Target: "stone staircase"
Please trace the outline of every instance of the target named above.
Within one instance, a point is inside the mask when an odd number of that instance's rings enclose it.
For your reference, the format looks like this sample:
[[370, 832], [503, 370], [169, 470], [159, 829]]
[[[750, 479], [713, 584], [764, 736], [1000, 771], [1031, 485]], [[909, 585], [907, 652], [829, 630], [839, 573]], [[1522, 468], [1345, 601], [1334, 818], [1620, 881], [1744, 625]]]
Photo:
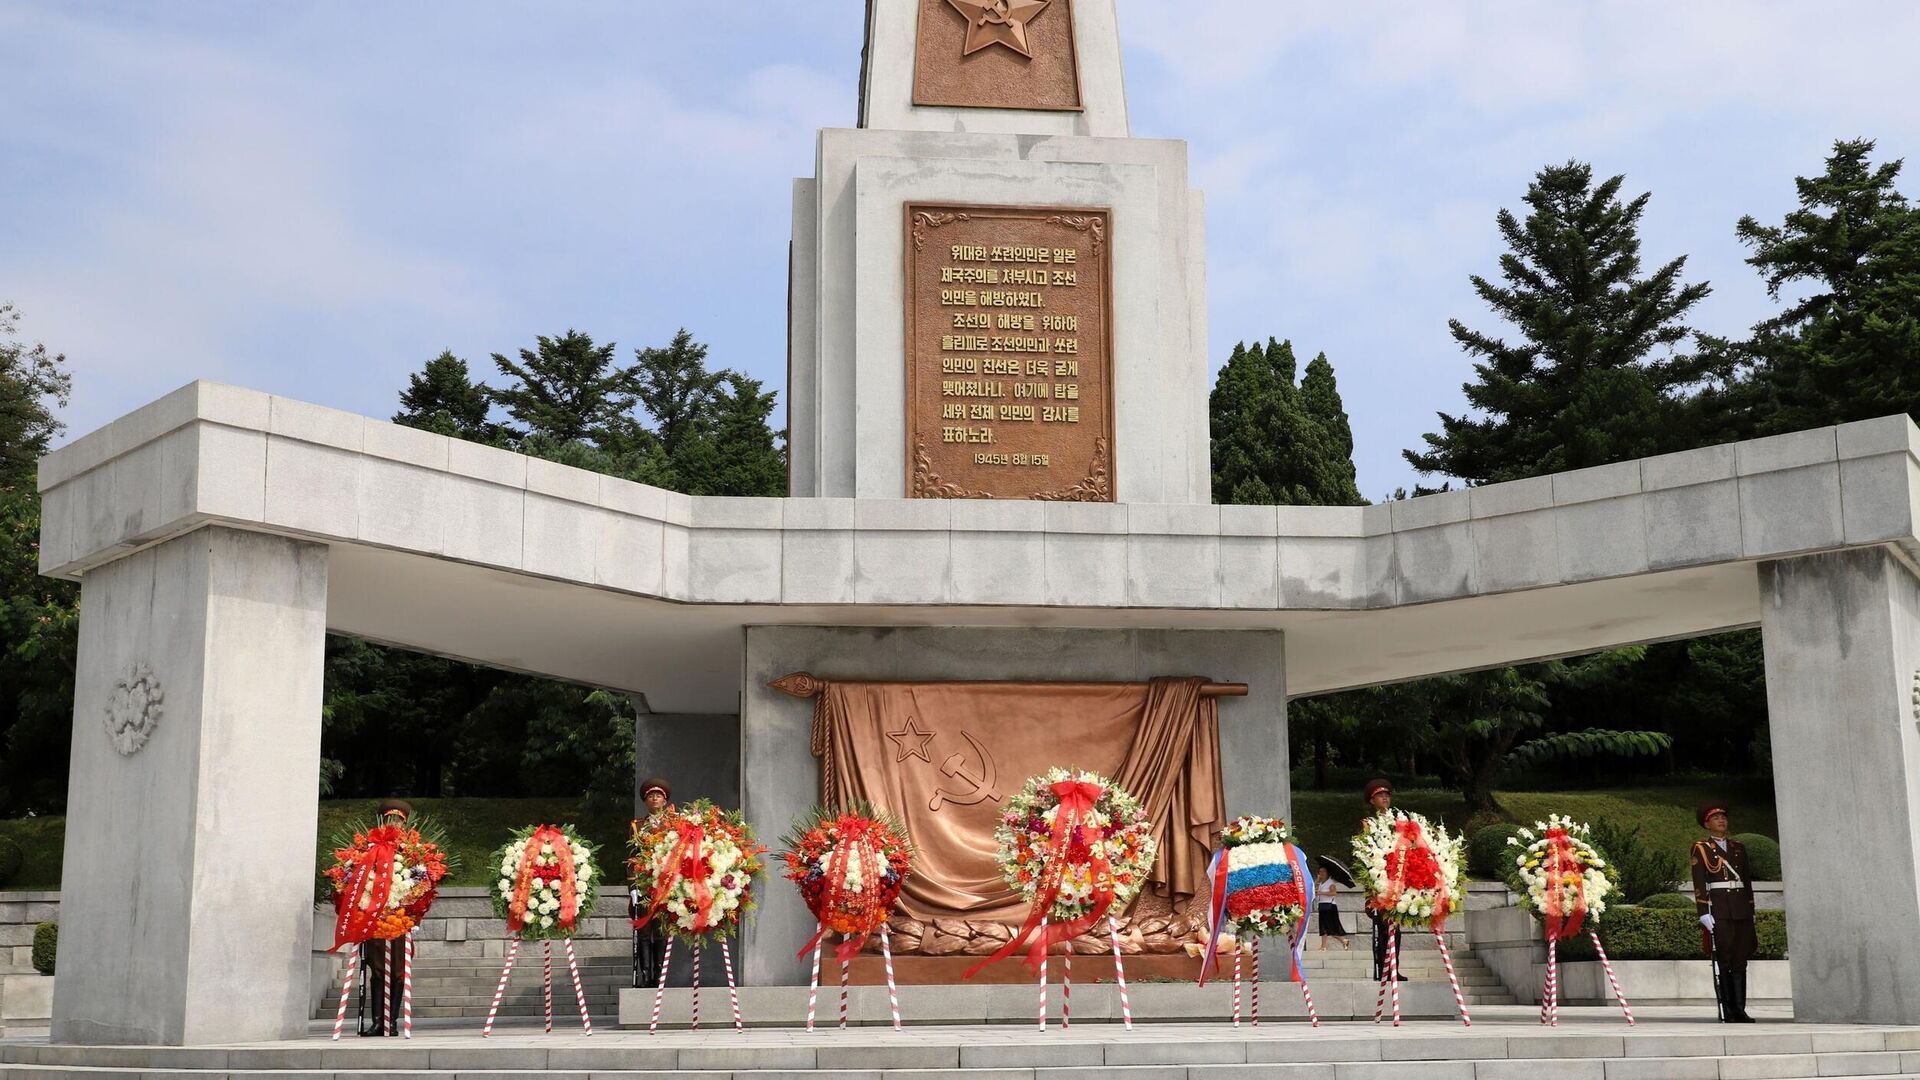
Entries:
[[[417, 955], [412, 983], [415, 1019], [467, 1018], [483, 1019], [487, 1014], [502, 970], [502, 958]], [[599, 1024], [611, 1024], [617, 1013], [619, 989], [631, 985], [631, 958], [618, 955], [579, 956], [580, 971], [590, 1014]], [[540, 1017], [543, 1012], [541, 950], [535, 943], [521, 947], [499, 1013], [503, 1017]], [[561, 947], [554, 948], [554, 1010], [556, 1027], [578, 1024], [576, 997]], [[341, 990], [341, 974], [337, 972], [317, 1018], [331, 1019]]]
[[[1310, 941], [1302, 962], [1303, 971], [1310, 984], [1333, 980], [1372, 980], [1371, 955], [1365, 942], [1361, 941], [1349, 952], [1334, 951], [1318, 952]], [[1468, 950], [1451, 945], [1456, 976], [1469, 1005], [1514, 1005], [1517, 1000], [1502, 984], [1494, 972]], [[1408, 949], [1400, 958], [1401, 973], [1411, 982], [1446, 982], [1446, 972], [1437, 949]], [[1263, 970], [1263, 976], [1270, 979], [1284, 976]]]

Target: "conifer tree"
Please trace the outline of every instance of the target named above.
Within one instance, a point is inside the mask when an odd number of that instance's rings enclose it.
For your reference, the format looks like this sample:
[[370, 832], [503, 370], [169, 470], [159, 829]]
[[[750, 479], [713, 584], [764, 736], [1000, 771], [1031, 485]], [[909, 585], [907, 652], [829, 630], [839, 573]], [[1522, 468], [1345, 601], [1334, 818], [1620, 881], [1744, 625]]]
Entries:
[[1642, 275], [1638, 226], [1650, 195], [1621, 202], [1622, 175], [1594, 184], [1590, 165], [1571, 162], [1541, 170], [1524, 196], [1530, 212], [1523, 222], [1504, 208], [1495, 219], [1509, 249], [1500, 259], [1501, 284], [1476, 275], [1471, 279], [1478, 296], [1519, 335], [1510, 341], [1450, 320], [1451, 335], [1474, 360], [1475, 380], [1462, 388], [1477, 416], [1440, 414], [1442, 431], [1425, 435], [1426, 450], [1403, 452], [1414, 468], [1479, 484], [1586, 467], [1660, 452], [1686, 440], [1676, 429], [1686, 391], [1700, 383], [1706, 365], [1696, 357], [1675, 355], [1671, 349], [1690, 334], [1684, 317], [1710, 290], [1706, 283], [1682, 283], [1683, 256], [1646, 275]]
[[1360, 503], [1351, 458], [1351, 435], [1329, 365], [1320, 357], [1324, 370], [1314, 373], [1313, 400], [1295, 381], [1297, 362], [1291, 342], [1270, 338], [1266, 345], [1238, 343], [1217, 378], [1210, 399], [1213, 488], [1215, 502], [1241, 504], [1351, 505]]
[[408, 387], [401, 392], [401, 408], [392, 422], [470, 441], [492, 442], [500, 437], [500, 429], [488, 417], [491, 406], [487, 388], [471, 379], [468, 363], [448, 350], [428, 362], [421, 371], [410, 376]]
[[556, 445], [582, 444], [609, 452], [621, 449], [631, 440], [633, 423], [630, 413], [637, 399], [636, 370], [615, 364], [615, 344], [596, 345], [589, 335], [570, 329], [559, 337], [538, 336], [535, 349], [520, 349], [517, 362], [498, 352], [491, 356], [500, 373], [515, 382], [505, 387], [490, 389], [489, 396], [521, 426], [512, 432], [517, 440], [538, 439]]

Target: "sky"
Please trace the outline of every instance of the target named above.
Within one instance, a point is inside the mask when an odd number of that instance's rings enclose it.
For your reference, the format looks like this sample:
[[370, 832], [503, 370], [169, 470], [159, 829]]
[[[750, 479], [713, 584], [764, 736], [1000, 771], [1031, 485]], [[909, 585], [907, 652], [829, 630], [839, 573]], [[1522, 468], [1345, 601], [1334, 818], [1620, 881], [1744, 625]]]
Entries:
[[[573, 327], [628, 348], [665, 343], [682, 325], [712, 348], [710, 359], [784, 389], [786, 264], [792, 177], [811, 174], [815, 128], [854, 123], [862, 18], [858, 0], [807, 4], [501, 3], [0, 2], [0, 298], [21, 310], [23, 336], [67, 354], [74, 379], [68, 434], [82, 434], [196, 377], [220, 380], [376, 416], [390, 416], [408, 375], [446, 348], [491, 375], [490, 357]], [[1652, 197], [1642, 225], [1646, 265], [1687, 255], [1686, 279], [1713, 283], [1692, 324], [1734, 335], [1774, 309], [1732, 231], [1742, 213], [1774, 223], [1794, 205], [1793, 177], [1818, 173], [1834, 139], [1874, 137], [1880, 158], [1920, 158], [1920, 3], [1851, 1], [1843, 4], [1645, 0], [1424, 4], [1118, 0], [1133, 134], [1188, 141], [1194, 184], [1206, 192], [1211, 367], [1239, 341], [1280, 337], [1333, 361], [1354, 427], [1360, 489], [1374, 499], [1419, 480], [1400, 454], [1461, 407], [1470, 365], [1446, 331], [1449, 317], [1497, 331], [1468, 277], [1498, 274], [1497, 209], [1516, 206], [1538, 168], [1576, 158]], [[1920, 197], [1919, 164], [1900, 186]]]

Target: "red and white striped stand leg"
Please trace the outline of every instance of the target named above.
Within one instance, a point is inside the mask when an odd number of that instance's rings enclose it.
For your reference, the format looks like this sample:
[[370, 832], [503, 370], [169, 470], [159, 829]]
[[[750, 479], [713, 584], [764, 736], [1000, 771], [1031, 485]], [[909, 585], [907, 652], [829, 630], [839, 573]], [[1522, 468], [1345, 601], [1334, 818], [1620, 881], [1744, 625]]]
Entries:
[[[1307, 979], [1302, 968], [1298, 973], [1305, 1007], [1310, 1020], [1311, 1026], [1316, 1028], [1320, 1026], [1320, 1022]], [[1292, 959], [1297, 965], [1298, 957], [1297, 952]]]
[[737, 1033], [744, 1033], [744, 1027], [733, 966], [731, 962], [730, 944], [723, 936], [721, 943], [735, 1029]]
[[1237, 1028], [1241, 1025], [1242, 1009], [1242, 957], [1241, 944], [1236, 936], [1234, 944], [1234, 960], [1233, 997], [1231, 1018], [1232, 1026]]
[[383, 1034], [390, 1032], [398, 1026], [399, 1016], [399, 1008], [392, 992], [392, 977], [397, 968], [395, 961], [395, 952], [397, 941], [388, 938], [383, 944], [385, 955], [385, 979], [383, 979], [381, 1009], [386, 1021]]
[[[1043, 950], [1039, 973], [1038, 1012], [1038, 1026], [1041, 1031], [1047, 1030], [1048, 957]], [[1049, 920], [1044, 916], [1039, 931], [1044, 942]]]
[[657, 1033], [659, 1025], [673, 946], [673, 937], [669, 934], [666, 938], [666, 942], [661, 961], [655, 999], [652, 1010], [649, 1029], [650, 1034]]
[[585, 993], [572, 940], [569, 935], [564, 941], [567, 958], [585, 1036], [591, 1036], [593, 1032]]
[[840, 966], [840, 994], [838, 1027], [843, 1030], [848, 1027], [850, 960], [842, 959]]
[[1121, 1005], [1124, 1028], [1130, 1032], [1133, 1028], [1133, 1017], [1131, 1012], [1129, 994], [1116, 919], [1109, 914], [1109, 929], [1115, 963], [1117, 984]]
[[543, 996], [545, 1027], [545, 1033], [552, 1034], [552, 955], [551, 940], [542, 941], [543, 949]]
[[507, 954], [503, 966], [502, 974], [494, 996], [483, 1029], [482, 1038], [490, 1036], [501, 1001], [509, 981], [511, 971], [516, 957], [520, 939], [516, 937], [510, 940]]
[[693, 947], [692, 954], [692, 1001], [690, 1030], [698, 1031], [700, 1023], [699, 1018], [702, 956], [703, 945], [697, 942]]
[[[1550, 968], [1542, 968], [1542, 980], [1539, 998], [1539, 1016], [1540, 1022], [1543, 1026], [1549, 1024], [1549, 1001], [1551, 985], [1551, 973]], [[1551, 950], [1553, 942], [1550, 935], [1545, 938], [1547, 948]]]
[[806, 1030], [810, 1032], [815, 1029], [815, 1023], [817, 996], [820, 980], [821, 962], [825, 939], [824, 924], [821, 924], [821, 932], [813, 954], [809, 992]]
[[405, 936], [403, 949], [402, 986], [402, 1036], [407, 1039], [411, 1039], [413, 1016], [412, 989], [413, 962], [415, 947], [413, 931], [409, 930]]
[[1072, 952], [1072, 942], [1067, 942], [1067, 951], [1063, 956], [1062, 1003], [1062, 1030], [1070, 1029], [1071, 960]]
[[889, 925], [883, 921], [880, 928], [881, 946], [883, 955], [893, 1026], [896, 1031], [903, 1029], [890, 946]]
[[1401, 1026], [1402, 1016], [1398, 985], [1399, 979], [1399, 935], [1395, 933], [1388, 938], [1388, 970], [1393, 1027]]
[[1589, 927], [1589, 934], [1615, 996], [1630, 1027], [1636, 1025], [1628, 1000], [1622, 991], [1614, 969], [1611, 964], [1595, 928]]
[[1260, 942], [1257, 937], [1250, 939], [1251, 997], [1250, 1004], [1251, 1026], [1260, 1026]]
[[1436, 926], [1434, 933], [1455, 999], [1464, 1026], [1471, 1027], [1472, 1021], [1468, 1007], [1464, 999], [1443, 930]]
[[360, 964], [359, 950], [355, 948], [347, 957], [347, 964], [331, 1039], [336, 1041], [340, 1038], [350, 996]]
[[1557, 941], [1549, 938], [1548, 947], [1548, 996], [1549, 1026], [1557, 1026], [1560, 991], [1558, 980], [1557, 951]]

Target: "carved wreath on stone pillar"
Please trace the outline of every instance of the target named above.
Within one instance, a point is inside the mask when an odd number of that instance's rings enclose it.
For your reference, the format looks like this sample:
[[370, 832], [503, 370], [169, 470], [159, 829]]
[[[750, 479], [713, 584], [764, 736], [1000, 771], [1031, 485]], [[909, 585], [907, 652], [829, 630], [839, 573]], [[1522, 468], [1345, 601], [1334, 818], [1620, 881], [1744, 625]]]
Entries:
[[105, 710], [106, 728], [114, 748], [123, 756], [129, 756], [139, 751], [149, 740], [160, 719], [162, 712], [163, 690], [148, 664], [139, 663], [132, 666], [127, 675], [117, 681], [109, 694]]

